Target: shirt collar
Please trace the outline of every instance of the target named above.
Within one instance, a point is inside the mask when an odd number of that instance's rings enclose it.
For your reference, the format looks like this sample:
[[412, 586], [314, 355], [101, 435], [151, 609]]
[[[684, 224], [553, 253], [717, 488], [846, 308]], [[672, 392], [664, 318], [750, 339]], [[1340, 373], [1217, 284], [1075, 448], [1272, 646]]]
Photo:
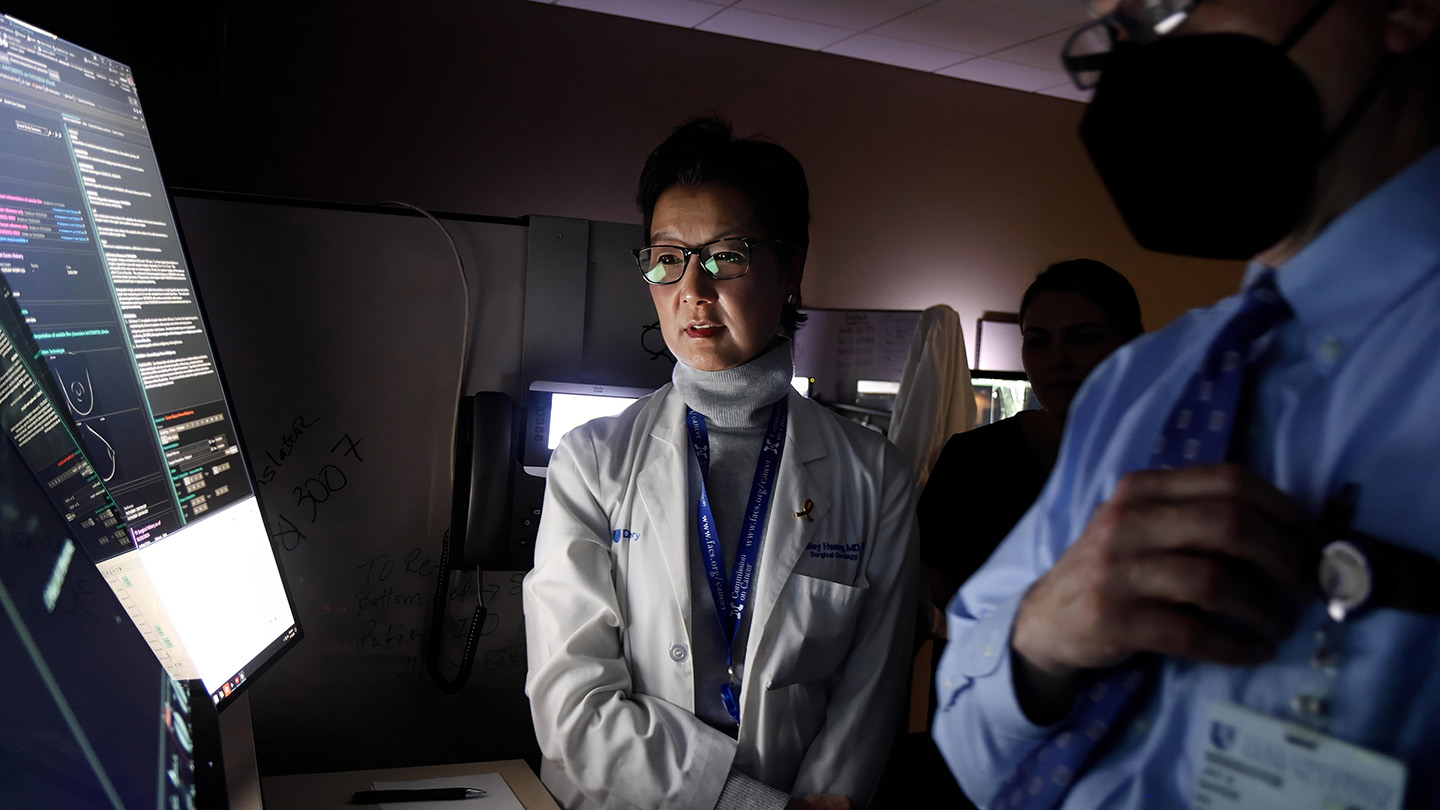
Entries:
[[792, 343], [788, 338], [777, 337], [769, 349], [758, 356], [737, 367], [718, 371], [701, 371], [678, 360], [672, 374], [672, 383], [688, 406], [706, 417], [712, 428], [763, 428], [769, 415], [768, 406], [788, 394], [794, 373]]
[[[1440, 267], [1440, 147], [1436, 147], [1346, 211], [1280, 269], [1276, 276], [1280, 291], [1295, 312], [1295, 323], [1302, 329], [1305, 349], [1323, 369], [1333, 367], [1393, 305]], [[1244, 285], [1247, 289], [1267, 267], [1255, 261], [1247, 269]]]

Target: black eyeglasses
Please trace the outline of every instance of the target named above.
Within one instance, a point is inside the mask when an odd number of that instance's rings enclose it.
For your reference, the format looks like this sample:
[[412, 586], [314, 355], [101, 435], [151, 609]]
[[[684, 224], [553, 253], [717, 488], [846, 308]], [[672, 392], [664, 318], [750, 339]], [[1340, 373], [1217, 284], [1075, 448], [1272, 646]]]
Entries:
[[739, 278], [747, 273], [755, 245], [766, 243], [778, 245], [787, 244], [778, 240], [754, 238], [725, 238], [694, 248], [670, 245], [655, 245], [632, 251], [645, 280], [652, 285], [668, 285], [680, 281], [686, 271], [691, 256], [698, 256], [701, 269], [714, 280], [725, 280]]
[[1075, 30], [1066, 41], [1062, 50], [1062, 62], [1075, 85], [1082, 90], [1094, 89], [1099, 80], [1104, 61], [1118, 41], [1142, 44], [1165, 36], [1187, 19], [1202, 0], [1110, 0], [1107, 2], [1091, 2], [1091, 8], [1107, 7], [1113, 9], [1097, 19]]

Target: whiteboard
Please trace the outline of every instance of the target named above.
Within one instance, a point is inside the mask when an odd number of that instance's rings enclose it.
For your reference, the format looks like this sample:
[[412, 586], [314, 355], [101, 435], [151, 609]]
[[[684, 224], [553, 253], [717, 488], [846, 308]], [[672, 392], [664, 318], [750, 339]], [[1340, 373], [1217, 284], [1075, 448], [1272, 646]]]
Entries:
[[[464, 291], [450, 247], [433, 222], [401, 213], [177, 195], [177, 213], [264, 509], [306, 638], [253, 684], [250, 699], [259, 768], [264, 775], [535, 756], [536, 748], [523, 687], [525, 660], [519, 571], [486, 572], [481, 583], [473, 573], [450, 582], [444, 645], [452, 674], [479, 589], [489, 607], [469, 688], [454, 697], [438, 691], [425, 671], [421, 651], [436, 586], [438, 557], [450, 517], [451, 430], [464, 340], [474, 343], [466, 390], [500, 390], [520, 402], [530, 227], [525, 221], [444, 219], [465, 262], [473, 311], [470, 335], [462, 334]], [[611, 372], [636, 385], [669, 379], [669, 365], [650, 362], [638, 338], [655, 314], [642, 284], [625, 274], [618, 244], [638, 240], [639, 226], [592, 223], [603, 256], [582, 253], [571, 295], [604, 297], [586, 327], [586, 351], [606, 353]]]
[[861, 380], [901, 382], [911, 340], [920, 320], [921, 311], [820, 309], [806, 309], [807, 320], [797, 333], [794, 341], [796, 374], [814, 378], [812, 396], [825, 402], [854, 404], [856, 400], [856, 385]]

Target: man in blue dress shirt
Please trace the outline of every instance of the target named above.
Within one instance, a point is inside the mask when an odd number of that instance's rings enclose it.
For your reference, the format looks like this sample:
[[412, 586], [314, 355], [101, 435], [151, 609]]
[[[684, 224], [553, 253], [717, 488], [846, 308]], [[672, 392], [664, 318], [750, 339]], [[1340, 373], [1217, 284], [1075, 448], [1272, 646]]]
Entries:
[[[1440, 0], [1104, 0], [1101, 20], [1066, 45], [1065, 63], [1080, 84], [1099, 81], [1081, 133], [1107, 186], [1139, 242], [1158, 251], [1252, 260], [1245, 287], [1271, 277], [1294, 315], [1248, 346], [1240, 407], [1221, 462], [1154, 470], [1157, 444], [1216, 336], [1241, 306], [1242, 295], [1190, 314], [1118, 351], [1091, 376], [1075, 402], [1058, 464], [1037, 504], [949, 605], [950, 643], [939, 667], [934, 737], [967, 794], [982, 807], [1302, 807], [1312, 787], [1338, 806], [1440, 808], [1440, 617], [1434, 614], [1440, 555], [1440, 54]], [[1078, 766], [1060, 775], [1066, 791], [1049, 805], [1027, 804], [1028, 767], [1039, 751], [1071, 744], [1076, 718], [1095, 685], [1121, 666], [1135, 666], [1144, 678], [1133, 704]], [[1317, 586], [1322, 546], [1347, 537], [1376, 557]], [[1343, 581], [1361, 584], [1363, 606], [1343, 602]], [[1334, 755], [1341, 764], [1311, 767], [1306, 758]], [[1319, 788], [1306, 779], [1332, 773]], [[1372, 793], [1345, 794], [1357, 783]]]

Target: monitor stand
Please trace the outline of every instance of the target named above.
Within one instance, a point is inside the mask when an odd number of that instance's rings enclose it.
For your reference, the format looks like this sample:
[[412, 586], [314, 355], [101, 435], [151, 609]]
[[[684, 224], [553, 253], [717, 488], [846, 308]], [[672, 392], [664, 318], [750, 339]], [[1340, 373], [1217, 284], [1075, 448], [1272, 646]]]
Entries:
[[220, 736], [224, 770], [230, 810], [262, 810], [262, 801], [249, 704], [249, 692], [240, 694], [219, 716]]

